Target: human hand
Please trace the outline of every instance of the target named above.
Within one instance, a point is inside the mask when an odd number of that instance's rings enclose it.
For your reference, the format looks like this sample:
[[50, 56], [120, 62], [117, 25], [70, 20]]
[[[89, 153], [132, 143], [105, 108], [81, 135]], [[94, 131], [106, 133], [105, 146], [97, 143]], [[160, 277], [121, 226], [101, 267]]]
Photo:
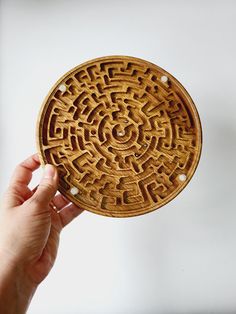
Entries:
[[[56, 259], [60, 233], [63, 228], [83, 211], [71, 203], [60, 194], [55, 196], [58, 186], [58, 175], [55, 167], [51, 165], [46, 165], [43, 176], [36, 190], [31, 191], [28, 186], [31, 180], [33, 171], [40, 167], [40, 163], [37, 155], [33, 155], [17, 166], [11, 179], [9, 187], [4, 195], [1, 207], [0, 220], [0, 307], [1, 313], [25, 313], [31, 298], [40, 282], [48, 275]], [[10, 303], [13, 306], [11, 311]]]

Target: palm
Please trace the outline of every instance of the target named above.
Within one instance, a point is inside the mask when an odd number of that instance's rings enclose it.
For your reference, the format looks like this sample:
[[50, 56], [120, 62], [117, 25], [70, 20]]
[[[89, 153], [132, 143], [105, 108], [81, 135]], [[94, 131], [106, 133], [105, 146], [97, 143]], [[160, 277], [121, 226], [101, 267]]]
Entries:
[[[38, 168], [40, 164], [37, 156], [34, 155], [18, 166], [14, 174], [8, 191], [5, 196], [4, 203], [6, 209], [11, 209], [7, 214], [8, 220], [12, 222], [11, 224], [14, 231], [15, 238], [18, 245], [18, 251], [14, 250], [14, 255], [18, 255], [18, 260], [28, 261], [28, 266], [26, 270], [30, 278], [37, 284], [41, 282], [49, 273], [55, 261], [59, 243], [59, 238], [61, 230], [77, 216], [83, 211], [73, 204], [72, 204], [60, 194], [53, 196], [56, 192], [57, 184], [54, 190], [50, 192], [51, 196], [45, 195], [48, 193], [45, 187], [45, 191], [39, 191], [40, 185], [32, 191], [27, 187], [31, 180], [33, 171]], [[21, 225], [21, 231], [19, 234], [16, 226]], [[39, 195], [37, 202], [35, 204], [35, 196]]]

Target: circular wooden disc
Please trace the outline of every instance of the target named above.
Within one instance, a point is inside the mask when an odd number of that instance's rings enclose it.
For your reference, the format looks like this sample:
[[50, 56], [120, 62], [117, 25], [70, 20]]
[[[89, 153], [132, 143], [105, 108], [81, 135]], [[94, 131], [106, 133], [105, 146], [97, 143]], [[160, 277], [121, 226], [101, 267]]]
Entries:
[[44, 101], [39, 117], [37, 135], [39, 153], [42, 163], [49, 163], [55, 165], [59, 172], [59, 191], [74, 203], [85, 209], [98, 214], [116, 217], [128, 217], [142, 214], [155, 210], [170, 201], [184, 188], [191, 178], [197, 166], [200, 157], [202, 141], [200, 120], [193, 101], [182, 85], [170, 74], [156, 65], [141, 59], [123, 56], [109, 56], [92, 60], [82, 64], [65, 74], [54, 86]]

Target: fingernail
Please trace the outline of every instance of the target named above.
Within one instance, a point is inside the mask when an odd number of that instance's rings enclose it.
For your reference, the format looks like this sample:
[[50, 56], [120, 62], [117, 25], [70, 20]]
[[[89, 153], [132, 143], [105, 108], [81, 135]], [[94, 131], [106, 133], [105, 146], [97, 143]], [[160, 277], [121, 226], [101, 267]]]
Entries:
[[46, 164], [44, 170], [43, 177], [46, 178], [53, 178], [55, 176], [56, 172], [56, 170], [54, 166], [49, 164]]

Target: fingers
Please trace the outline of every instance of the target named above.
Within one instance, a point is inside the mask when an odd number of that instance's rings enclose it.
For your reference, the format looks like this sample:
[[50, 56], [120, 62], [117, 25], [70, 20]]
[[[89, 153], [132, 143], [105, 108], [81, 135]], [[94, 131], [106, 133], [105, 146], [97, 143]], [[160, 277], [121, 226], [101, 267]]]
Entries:
[[81, 214], [83, 210], [75, 205], [73, 204], [61, 194], [57, 194], [53, 199], [53, 204], [56, 208], [57, 212], [57, 214], [60, 218], [60, 227], [59, 229], [57, 225], [57, 230], [61, 229], [71, 222], [74, 218]]
[[32, 176], [32, 172], [37, 169], [40, 165], [40, 163], [37, 154], [31, 156], [17, 166], [14, 171], [10, 181], [10, 185], [4, 194], [3, 202], [4, 201], [6, 207], [11, 208], [22, 204], [26, 200], [30, 198], [32, 194], [29, 188], [28, 189], [28, 185], [31, 180]]
[[29, 201], [32, 202], [37, 203], [37, 207], [42, 209], [48, 206], [51, 201], [56, 193], [58, 186], [58, 176], [56, 168], [52, 165], [48, 164], [46, 164], [44, 170], [43, 176], [35, 192]]
[[60, 215], [61, 223], [62, 223], [62, 227], [65, 227], [67, 225], [75, 218], [83, 212], [83, 209], [80, 208], [73, 204], [70, 204], [62, 209], [58, 214]]
[[19, 185], [19, 184], [27, 186], [30, 182], [32, 177], [32, 172], [39, 168], [40, 164], [39, 159], [37, 154], [31, 156], [18, 165], [13, 173], [10, 183], [10, 186], [14, 186], [12, 187]]
[[66, 206], [71, 202], [63, 196], [64, 195], [59, 194], [57, 195], [53, 198], [53, 205], [57, 207], [56, 208], [57, 210], [61, 210], [61, 209]]

